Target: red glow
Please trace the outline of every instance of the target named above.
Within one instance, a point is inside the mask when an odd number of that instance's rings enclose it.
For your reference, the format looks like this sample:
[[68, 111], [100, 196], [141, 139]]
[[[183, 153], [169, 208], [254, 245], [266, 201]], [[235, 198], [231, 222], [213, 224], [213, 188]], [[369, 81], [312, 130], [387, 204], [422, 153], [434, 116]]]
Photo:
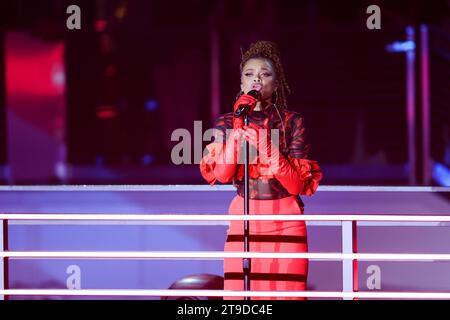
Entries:
[[62, 43], [45, 45], [36, 43], [31, 41], [25, 36], [19, 33], [15, 33], [12, 37], [11, 33], [7, 35], [6, 60], [6, 90], [9, 95], [34, 95], [50, 97], [64, 93], [65, 78], [64, 69], [61, 58], [63, 55], [64, 47]]
[[98, 19], [100, 20], [95, 21], [95, 30], [98, 32], [102, 32], [106, 30], [107, 25], [107, 21], [103, 19]]
[[96, 113], [97, 117], [101, 119], [111, 119], [116, 117], [117, 116], [117, 112], [113, 106], [103, 106], [99, 108], [98, 109]]

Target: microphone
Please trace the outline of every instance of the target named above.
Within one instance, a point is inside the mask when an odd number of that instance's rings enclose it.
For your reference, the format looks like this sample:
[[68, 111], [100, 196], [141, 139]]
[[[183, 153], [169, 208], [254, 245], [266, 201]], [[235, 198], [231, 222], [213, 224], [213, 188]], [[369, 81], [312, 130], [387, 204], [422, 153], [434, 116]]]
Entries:
[[[242, 104], [244, 105], [239, 105], [234, 114], [234, 117], [237, 118], [247, 115], [251, 110], [252, 109], [250, 105], [246, 105]], [[247, 93], [247, 94], [257, 99], [260, 97], [260, 91], [258, 90], [252, 90]]]

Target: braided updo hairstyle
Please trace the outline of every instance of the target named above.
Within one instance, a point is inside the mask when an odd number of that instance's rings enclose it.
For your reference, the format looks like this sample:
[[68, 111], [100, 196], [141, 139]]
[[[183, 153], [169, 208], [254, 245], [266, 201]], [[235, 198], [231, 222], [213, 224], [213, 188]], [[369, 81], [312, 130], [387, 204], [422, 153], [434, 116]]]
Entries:
[[282, 108], [287, 108], [287, 101], [286, 97], [287, 93], [290, 93], [290, 89], [287, 83], [283, 67], [281, 61], [281, 57], [280, 52], [277, 45], [273, 42], [267, 41], [257, 41], [256, 43], [252, 43], [249, 48], [242, 56], [242, 60], [240, 64], [240, 70], [241, 74], [244, 67], [247, 61], [254, 58], [258, 58], [267, 59], [272, 65], [276, 74], [276, 78], [279, 84], [278, 88], [274, 93], [272, 97], [272, 102], [278, 106]]

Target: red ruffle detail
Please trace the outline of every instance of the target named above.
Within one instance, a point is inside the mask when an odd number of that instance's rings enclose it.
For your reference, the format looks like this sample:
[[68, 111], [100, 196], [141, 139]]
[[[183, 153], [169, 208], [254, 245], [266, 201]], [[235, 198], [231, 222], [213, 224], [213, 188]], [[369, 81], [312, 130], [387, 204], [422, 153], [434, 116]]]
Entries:
[[323, 176], [321, 169], [317, 161], [307, 159], [297, 158], [292, 157], [288, 155], [288, 160], [291, 164], [304, 180], [302, 192], [301, 190], [300, 195], [312, 196], [316, 191]]
[[206, 181], [211, 185], [215, 184], [217, 180], [214, 174], [214, 169], [217, 162], [217, 150], [221, 150], [218, 148], [223, 148], [223, 144], [214, 142], [209, 144], [206, 147], [209, 151], [207, 155], [206, 155], [201, 159], [200, 166], [200, 170], [201, 174]]

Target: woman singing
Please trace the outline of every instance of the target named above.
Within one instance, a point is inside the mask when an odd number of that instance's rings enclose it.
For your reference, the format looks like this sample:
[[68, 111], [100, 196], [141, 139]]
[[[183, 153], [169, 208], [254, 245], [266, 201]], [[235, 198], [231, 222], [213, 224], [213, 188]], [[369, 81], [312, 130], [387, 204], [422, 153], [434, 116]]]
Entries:
[[[232, 183], [237, 189], [237, 194], [233, 199], [229, 207], [229, 214], [244, 214], [244, 152], [243, 143], [244, 139], [250, 144], [249, 161], [249, 214], [277, 215], [282, 214], [303, 214], [304, 208], [300, 195], [310, 196], [315, 192], [322, 177], [318, 163], [307, 159], [309, 146], [305, 143], [302, 119], [299, 113], [288, 110], [286, 106], [286, 95], [289, 91], [277, 46], [273, 42], [257, 41], [243, 54], [240, 70], [241, 91], [234, 105], [233, 111], [244, 104], [252, 107], [248, 116], [250, 126], [244, 126], [242, 118], [235, 118], [233, 112], [222, 115], [215, 121], [215, 140], [207, 146], [208, 152], [202, 159], [200, 166], [201, 174], [211, 186], [218, 181], [222, 183]], [[308, 267], [308, 259], [251, 259], [250, 284], [251, 291], [299, 291], [306, 290]], [[250, 221], [250, 252], [307, 252], [307, 229], [304, 221]], [[244, 290], [243, 259], [233, 258], [225, 258], [224, 263], [225, 290]], [[244, 221], [231, 221], [225, 246], [225, 251], [244, 251]], [[252, 90], [258, 93], [257, 97], [247, 94]], [[272, 139], [277, 134], [278, 139]]]

